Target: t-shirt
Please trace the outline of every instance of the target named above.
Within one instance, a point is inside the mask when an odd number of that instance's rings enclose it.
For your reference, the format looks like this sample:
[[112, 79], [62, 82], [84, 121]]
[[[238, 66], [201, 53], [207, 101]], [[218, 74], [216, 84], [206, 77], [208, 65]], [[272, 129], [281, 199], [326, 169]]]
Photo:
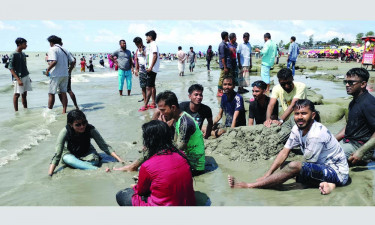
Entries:
[[[266, 96], [264, 108], [261, 106], [258, 101], [251, 101], [249, 105], [249, 118], [254, 119], [255, 119], [256, 124], [263, 124], [266, 120], [266, 116], [267, 108], [268, 106], [270, 101], [270, 97]], [[277, 100], [271, 115], [278, 117], [278, 109], [279, 107], [278, 102]]]
[[222, 63], [222, 59], [225, 59], [225, 61], [227, 68], [231, 68], [230, 57], [229, 49], [228, 44], [224, 41], [222, 41], [219, 46], [218, 48], [219, 60], [219, 64], [221, 69], [224, 69], [224, 65]]
[[182, 63], [185, 59], [186, 57], [185, 51], [184, 53], [182, 50], [179, 50], [176, 55], [177, 55], [178, 61]]
[[184, 102], [180, 102], [179, 106], [181, 110], [186, 112], [193, 117], [198, 124], [201, 130], [204, 120], [208, 118], [212, 118], [212, 112], [210, 107], [204, 104], [201, 104], [199, 110], [196, 112], [192, 112], [190, 109], [190, 102], [188, 101]]
[[271, 98], [275, 98], [280, 100], [282, 108], [285, 111], [291, 103], [294, 97], [295, 98], [302, 99], [306, 99], [307, 93], [306, 85], [304, 83], [300, 82], [293, 82], [294, 84], [294, 89], [289, 93], [288, 93], [282, 88], [280, 84], [276, 85], [272, 90], [272, 94]]
[[250, 66], [250, 59], [252, 51], [250, 43], [248, 42], [249, 43], [244, 43], [240, 44], [238, 48], [237, 53], [240, 53], [240, 61], [242, 66]]
[[187, 53], [188, 57], [190, 63], [193, 63], [195, 60], [196, 53], [194, 51], [190, 51]]
[[191, 165], [193, 170], [201, 171], [205, 169], [205, 152], [204, 146], [203, 135], [198, 125], [195, 121], [194, 118], [185, 112], [184, 111], [182, 115], [175, 124], [175, 128], [177, 136], [176, 137], [178, 142], [187, 144], [187, 149], [184, 151]]
[[141, 53], [138, 48], [136, 52], [136, 56], [138, 60], [139, 68], [139, 72], [146, 73], [146, 47], [143, 47], [143, 51]]
[[325, 126], [315, 121], [314, 122], [309, 131], [303, 138], [302, 136], [302, 132], [295, 124], [293, 127], [289, 138], [284, 147], [290, 149], [300, 146], [302, 152], [306, 162], [319, 164], [323, 164], [330, 167], [335, 170], [340, 181], [345, 184], [348, 179], [349, 169], [344, 151], [337, 140]]
[[154, 73], [158, 73], [160, 65], [159, 52], [158, 47], [155, 42], [154, 40], [147, 45], [146, 54], [146, 69], [147, 69], [152, 65], [153, 59], [153, 53], [156, 53], [156, 61], [154, 66], [152, 69], [152, 70]]
[[57, 63], [53, 69], [50, 74], [50, 77], [60, 77], [69, 76], [68, 72], [69, 64], [74, 61], [74, 59], [70, 52], [60, 46], [60, 45], [56, 44], [54, 46], [50, 48], [48, 55], [48, 61], [57, 61]]
[[345, 130], [345, 138], [351, 141], [359, 142], [361, 144], [367, 142], [375, 131], [375, 97], [370, 94], [366, 89], [363, 94], [352, 100], [349, 105], [348, 121]]
[[80, 64], [81, 64], [81, 68], [85, 68], [86, 65], [85, 61], [81, 61]]
[[242, 126], [246, 126], [246, 119], [244, 105], [243, 99], [241, 95], [234, 91], [234, 94], [232, 98], [233, 99], [229, 99], [227, 94], [225, 92], [222, 97], [220, 106], [224, 111], [226, 117], [225, 126], [227, 127], [231, 127], [235, 111], [239, 111], [240, 112], [237, 118], [236, 123], [236, 127]]
[[131, 62], [132, 60], [131, 53], [128, 49], [124, 50], [121, 47], [120, 49], [116, 51], [113, 53], [112, 54], [113, 58], [115, 56], [117, 57], [117, 61], [118, 63], [119, 69], [124, 70], [130, 70], [131, 68]]
[[[25, 77], [25, 76], [29, 75], [29, 72], [27, 68], [26, 56], [25, 53], [21, 52], [16, 52], [16, 51], [11, 54], [9, 64], [8, 69], [13, 69], [16, 74], [19, 78]], [[15, 78], [13, 77], [12, 77], [13, 79]]]

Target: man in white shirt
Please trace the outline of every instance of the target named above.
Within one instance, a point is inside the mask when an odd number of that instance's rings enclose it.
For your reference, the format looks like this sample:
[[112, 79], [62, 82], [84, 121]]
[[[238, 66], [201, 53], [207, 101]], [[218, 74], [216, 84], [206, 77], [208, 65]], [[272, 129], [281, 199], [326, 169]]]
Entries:
[[[160, 65], [159, 52], [158, 47], [155, 42], [157, 35], [155, 31], [151, 30], [145, 34], [146, 38], [146, 41], [148, 45], [146, 51], [146, 69], [147, 75], [146, 90], [146, 94], [145, 105], [138, 110], [140, 111], [144, 111], [150, 108], [152, 109], [157, 107], [156, 106], [155, 100], [156, 96], [155, 81], [157, 73], [158, 73]], [[152, 104], [148, 105], [148, 103], [151, 97], [152, 97]]]
[[179, 76], [183, 76], [184, 75], [184, 71], [185, 65], [186, 56], [185, 52], [182, 51], [182, 47], [180, 45], [178, 48], [178, 51], [176, 55], [177, 55], [178, 60], [178, 64]]
[[[294, 106], [294, 119], [296, 123], [292, 129], [290, 136], [282, 151], [280, 151], [267, 173], [262, 177], [257, 179], [255, 183], [236, 182], [234, 177], [228, 175], [228, 181], [231, 188], [266, 188], [281, 184], [296, 176], [296, 182], [314, 186], [318, 186], [322, 194], [328, 194], [338, 185], [342, 186], [347, 183], [349, 176], [349, 168], [344, 151], [336, 139], [325, 126], [319, 123], [319, 115], [316, 111], [313, 103], [306, 99], [299, 99]], [[291, 150], [298, 146], [300, 146], [305, 162], [293, 161], [283, 167], [279, 171], [275, 172], [286, 160]]]
[[249, 71], [252, 67], [251, 52], [252, 52], [250, 43], [249, 42], [250, 35], [247, 32], [243, 34], [243, 39], [244, 43], [240, 44], [237, 51], [238, 66], [241, 71], [239, 75], [238, 81], [239, 81], [238, 93], [244, 93], [249, 92], [248, 90], [243, 87], [248, 87], [248, 84], [249, 85], [247, 80], [249, 76]]
[[60, 43], [62, 43], [62, 38], [52, 35], [46, 39], [50, 42], [50, 49], [48, 55], [48, 60], [49, 66], [46, 70], [46, 76], [49, 76], [51, 81], [50, 80], [49, 93], [48, 108], [52, 110], [55, 100], [55, 95], [59, 89], [61, 95], [61, 99], [63, 107], [63, 113], [66, 113], [67, 105], [67, 95], [66, 95], [69, 79], [69, 75], [72, 70], [74, 66], [75, 61], [70, 52], [65, 49], [61, 47]]

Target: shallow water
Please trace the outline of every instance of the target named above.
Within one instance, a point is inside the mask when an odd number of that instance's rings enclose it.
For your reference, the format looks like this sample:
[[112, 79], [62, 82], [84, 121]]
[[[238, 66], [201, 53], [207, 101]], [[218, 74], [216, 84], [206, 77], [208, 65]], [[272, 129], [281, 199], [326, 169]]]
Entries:
[[[125, 188], [134, 182], [132, 177], [138, 173], [126, 173], [113, 171], [109, 173], [104, 172], [105, 167], [121, 166], [117, 162], [104, 163], [99, 171], [85, 171], [68, 169], [60, 169], [51, 179], [47, 174], [50, 161], [54, 153], [54, 147], [57, 136], [66, 123], [66, 116], [61, 114], [61, 104], [56, 97], [54, 110], [46, 110], [47, 102], [48, 79], [41, 72], [46, 66], [43, 57], [35, 57], [30, 53], [28, 65], [34, 91], [28, 93], [28, 109], [24, 110], [20, 101], [19, 104], [20, 112], [14, 113], [12, 103], [13, 89], [11, 84], [9, 71], [0, 64], [0, 176], [2, 180], [0, 187], [0, 205], [33, 206], [67, 205], [80, 206], [92, 205], [97, 206], [117, 205], [115, 195], [118, 190]], [[212, 155], [220, 168], [208, 173], [194, 178], [194, 189], [207, 195], [214, 206], [267, 205], [374, 205], [374, 173], [366, 168], [356, 168], [350, 172], [353, 182], [349, 186], [338, 188], [329, 196], [321, 196], [317, 189], [302, 189], [291, 180], [278, 190], [238, 190], [229, 188], [227, 182], [227, 174], [231, 174], [243, 181], [253, 181], [264, 174], [272, 162], [260, 160], [254, 163], [230, 162], [224, 156]], [[79, 105], [87, 115], [88, 121], [96, 127], [105, 139], [121, 157], [131, 162], [140, 156], [141, 142], [141, 125], [152, 118], [152, 110], [137, 112], [141, 104], [137, 102], [142, 98], [137, 77], [133, 77], [133, 88], [131, 96], [118, 97], [117, 84], [117, 72], [96, 67], [94, 73], [80, 73], [78, 66], [72, 76], [72, 87]], [[177, 61], [163, 61], [156, 82], [156, 91], [170, 90], [176, 93], [180, 101], [188, 101], [187, 90], [190, 85], [198, 82], [205, 87], [203, 102], [211, 107], [215, 117], [218, 112], [218, 99], [216, 95], [219, 70], [212, 70], [208, 76], [204, 60], [198, 62], [194, 73], [185, 72], [187, 76], [179, 77], [177, 71]], [[347, 97], [343, 84], [309, 79], [297, 74], [294, 80], [304, 82], [313, 89], [320, 88], [317, 92], [326, 98]], [[333, 72], [344, 74], [349, 68], [360, 64], [343, 64], [336, 62], [311, 62], [301, 58], [302, 65], [339, 65], [339, 70]], [[338, 124], [327, 125], [334, 132], [340, 130], [344, 124], [341, 120]], [[252, 97], [250, 93], [245, 93], [244, 100]], [[261, 78], [257, 76], [251, 76], [251, 82]], [[73, 109], [69, 96], [68, 110]], [[98, 58], [93, 62], [98, 65]], [[275, 75], [271, 80], [277, 81]], [[96, 145], [98, 152], [102, 152]], [[286, 60], [282, 57], [281, 62]]]

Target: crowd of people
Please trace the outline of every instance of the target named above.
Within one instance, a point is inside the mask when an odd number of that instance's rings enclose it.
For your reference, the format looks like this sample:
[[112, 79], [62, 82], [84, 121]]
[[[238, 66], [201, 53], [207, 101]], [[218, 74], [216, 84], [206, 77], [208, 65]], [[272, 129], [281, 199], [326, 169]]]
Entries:
[[[193, 176], [199, 176], [206, 173], [204, 139], [221, 137], [228, 129], [243, 126], [261, 125], [266, 127], [283, 126], [290, 130], [290, 136], [265, 175], [252, 183], [238, 182], [233, 176], [227, 175], [230, 188], [270, 188], [283, 183], [291, 178], [296, 177], [296, 181], [307, 185], [319, 187], [321, 194], [329, 194], [337, 186], [343, 186], [349, 183], [349, 165], [362, 165], [373, 157], [375, 145], [375, 98], [365, 89], [370, 76], [367, 70], [360, 68], [350, 69], [346, 74], [344, 81], [348, 95], [352, 95], [353, 99], [349, 105], [348, 123], [335, 137], [320, 121], [320, 117], [313, 103], [307, 99], [307, 88], [305, 83], [294, 81], [294, 67], [300, 49], [295, 42], [296, 38], [292, 35], [288, 58], [288, 68], [281, 69], [277, 74], [278, 83], [270, 91], [270, 70], [279, 54], [276, 44], [272, 41], [269, 33], [264, 34], [264, 48], [254, 50], [262, 56], [261, 79], [251, 84], [254, 99], [249, 104], [249, 117], [247, 122], [243, 97], [241, 95], [249, 85], [246, 81], [252, 66], [250, 36], [249, 32], [243, 33], [243, 43], [237, 44], [236, 34], [223, 31], [221, 35], [222, 41], [218, 48], [220, 71], [217, 96], [221, 97], [219, 111], [214, 119], [210, 107], [202, 103], [204, 87], [199, 84], [192, 84], [187, 91], [190, 101], [180, 103], [176, 94], [170, 91], [163, 91], [156, 95], [155, 82], [160, 66], [159, 48], [156, 42], [157, 34], [152, 30], [145, 34], [147, 46], [143, 44], [142, 38], [136, 36], [133, 41], [137, 48], [134, 54], [134, 62], [125, 40], [119, 40], [120, 48], [108, 56], [118, 67], [119, 94], [122, 94], [125, 79], [129, 96], [131, 91], [133, 73], [138, 76], [143, 98], [143, 105], [138, 111], [155, 109], [152, 120], [142, 125], [143, 148], [144, 154], [134, 162], [112, 170], [119, 171], [139, 171], [138, 183], [117, 193], [116, 200], [120, 206], [170, 205], [189, 206], [196, 204], [193, 185]], [[56, 145], [56, 152], [51, 161], [48, 173], [51, 177], [60, 162], [67, 166], [78, 169], [98, 169], [101, 163], [99, 156], [89, 139], [93, 138], [101, 150], [112, 156], [119, 162], [125, 163], [103, 139], [97, 129], [89, 123], [74, 99], [76, 108], [67, 114], [67, 124], [60, 132]], [[67, 91], [72, 98], [70, 75], [76, 61], [75, 57], [63, 46], [61, 38], [53, 35], [47, 39], [51, 47], [47, 57], [49, 65], [45, 73], [50, 79], [48, 108], [52, 109], [56, 92], [59, 96], [65, 113], [67, 105]], [[14, 109], [18, 110], [18, 97], [22, 95], [22, 105], [27, 108], [27, 91], [32, 91], [30, 79], [23, 50], [27, 48], [27, 41], [22, 38], [16, 38], [17, 49], [10, 57], [9, 69], [14, 79]], [[184, 63], [188, 59], [190, 72], [193, 72], [197, 56], [192, 46], [186, 55], [179, 46], [177, 55], [179, 74], [183, 76]], [[290, 151], [299, 146], [306, 161], [294, 161], [285, 163]], [[210, 45], [206, 53], [208, 70], [214, 53]], [[279, 115], [279, 104], [284, 112]], [[220, 123], [224, 114], [226, 119]]]

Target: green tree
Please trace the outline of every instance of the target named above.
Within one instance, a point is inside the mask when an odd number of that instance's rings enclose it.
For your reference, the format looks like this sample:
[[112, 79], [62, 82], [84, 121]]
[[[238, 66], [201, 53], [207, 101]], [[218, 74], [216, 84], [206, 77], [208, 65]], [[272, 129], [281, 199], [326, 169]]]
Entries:
[[343, 45], [345, 43], [345, 39], [343, 37], [340, 41], [340, 45]]
[[329, 44], [338, 45], [339, 45], [340, 42], [338, 37], [336, 37], [334, 38], [328, 42]]
[[362, 44], [363, 42], [361, 38], [364, 36], [364, 33], [358, 33], [356, 36], [356, 43], [358, 44]]
[[366, 36], [374, 36], [374, 32], [372, 31], [368, 31], [366, 34]]
[[310, 47], [312, 47], [314, 43], [313, 44], [314, 39], [313, 41], [313, 35], [310, 35], [309, 38], [309, 42], [308, 42]]
[[284, 44], [284, 49], [287, 49], [288, 50], [291, 43], [290, 42], [288, 43], [285, 45]]

